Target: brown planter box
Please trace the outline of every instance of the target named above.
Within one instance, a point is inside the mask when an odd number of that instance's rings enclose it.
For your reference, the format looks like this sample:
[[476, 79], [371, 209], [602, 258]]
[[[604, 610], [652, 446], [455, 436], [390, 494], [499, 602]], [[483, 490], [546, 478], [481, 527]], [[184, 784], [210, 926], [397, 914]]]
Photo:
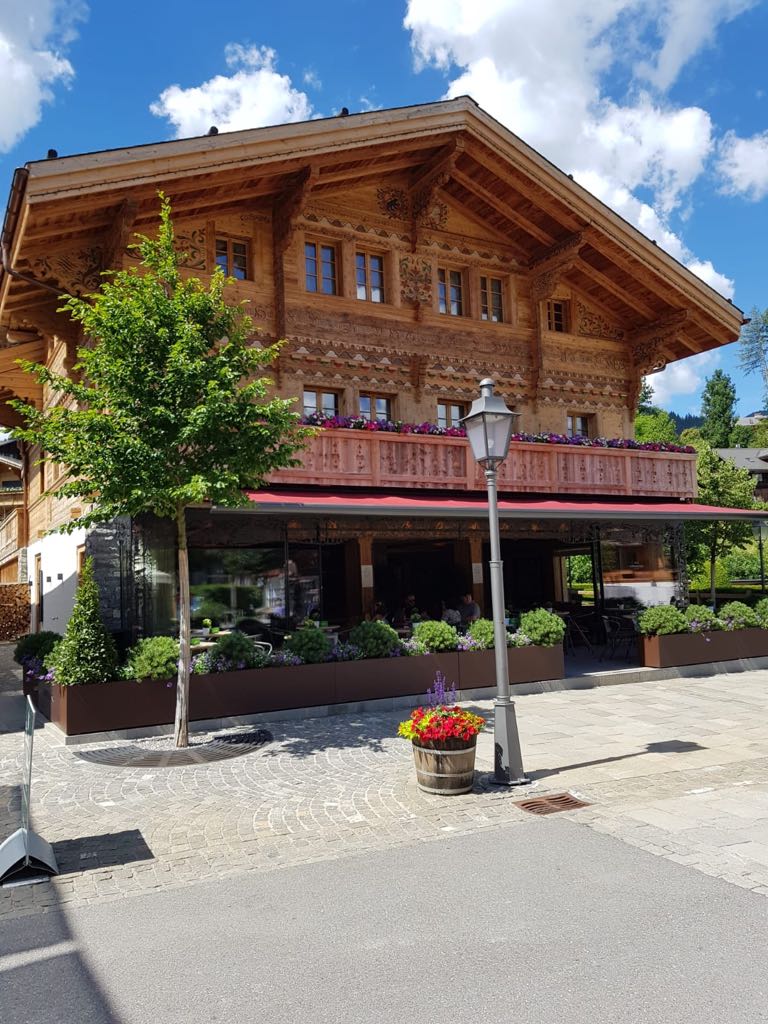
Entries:
[[[507, 656], [509, 679], [512, 684], [562, 678], [565, 674], [563, 649], [562, 644], [554, 647], [533, 646], [522, 648], [507, 648]], [[460, 688], [465, 690], [496, 685], [495, 666], [495, 652], [491, 650], [458, 653]]]
[[768, 656], [768, 629], [753, 628], [739, 631], [717, 631], [701, 634], [679, 634], [642, 637], [643, 662], [645, 666], [658, 668], [709, 663]]
[[192, 676], [190, 688], [190, 720], [199, 720], [260, 713], [269, 711], [326, 705], [335, 701], [335, 664], [323, 664], [253, 669], [233, 672]]
[[336, 663], [336, 703], [421, 694], [426, 694], [426, 690], [433, 687], [436, 672], [440, 671], [446, 676], [446, 686], [459, 688], [459, 654], [455, 652], [418, 656], [380, 659]]

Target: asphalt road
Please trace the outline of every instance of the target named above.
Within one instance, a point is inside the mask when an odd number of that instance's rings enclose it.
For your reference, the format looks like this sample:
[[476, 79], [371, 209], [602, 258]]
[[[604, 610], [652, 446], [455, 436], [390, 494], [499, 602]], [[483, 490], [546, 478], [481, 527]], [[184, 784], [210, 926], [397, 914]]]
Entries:
[[5, 921], [0, 932], [0, 1020], [22, 1024], [166, 1024], [244, 1020], [325, 1024], [472, 1022], [542, 1024], [689, 1024], [757, 1024], [768, 1019], [768, 978], [764, 953], [768, 900], [561, 819], [549, 818], [469, 837], [446, 836], [445, 840], [133, 897], [67, 912], [22, 917]]

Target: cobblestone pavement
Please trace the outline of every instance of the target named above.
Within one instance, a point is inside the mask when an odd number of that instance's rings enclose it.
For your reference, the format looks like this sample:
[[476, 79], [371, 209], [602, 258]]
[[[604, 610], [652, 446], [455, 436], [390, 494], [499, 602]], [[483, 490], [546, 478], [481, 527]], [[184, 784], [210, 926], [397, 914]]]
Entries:
[[[493, 789], [483, 773], [491, 767], [492, 737], [484, 734], [478, 749], [478, 782], [472, 795], [449, 798], [429, 796], [417, 790], [409, 746], [393, 737], [402, 712], [342, 716], [268, 724], [274, 741], [238, 759], [177, 767], [118, 767], [85, 761], [56, 741], [50, 728], [36, 731], [32, 808], [33, 827], [54, 845], [61, 873], [51, 884], [0, 890], [0, 916], [26, 913], [64, 904], [80, 904], [250, 871], [259, 871], [502, 827], [523, 827], [532, 820], [514, 801], [543, 792], [574, 791], [592, 805], [567, 815], [587, 827], [764, 895], [768, 888], [768, 672], [745, 673], [519, 697], [517, 707], [526, 767], [536, 784], [526, 791]], [[0, 644], [0, 838], [18, 826], [21, 737], [19, 733], [20, 683], [10, 661], [10, 648]]]

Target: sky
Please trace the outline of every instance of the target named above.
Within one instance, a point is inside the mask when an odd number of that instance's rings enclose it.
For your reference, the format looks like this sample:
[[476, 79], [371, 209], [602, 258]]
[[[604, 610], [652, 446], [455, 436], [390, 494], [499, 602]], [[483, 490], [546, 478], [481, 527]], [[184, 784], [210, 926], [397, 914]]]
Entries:
[[[13, 169], [54, 149], [61, 155], [202, 134], [213, 124], [225, 131], [333, 115], [344, 105], [354, 112], [470, 94], [480, 105], [748, 313], [768, 306], [764, 237], [768, 237], [768, 0], [404, 0], [305, 2], [150, 0], [0, 0], [0, 193], [9, 188]], [[740, 373], [737, 344], [676, 363], [650, 378], [658, 405], [681, 413], [698, 412], [705, 377], [720, 367], [735, 379], [741, 415], [763, 407], [761, 380]]]

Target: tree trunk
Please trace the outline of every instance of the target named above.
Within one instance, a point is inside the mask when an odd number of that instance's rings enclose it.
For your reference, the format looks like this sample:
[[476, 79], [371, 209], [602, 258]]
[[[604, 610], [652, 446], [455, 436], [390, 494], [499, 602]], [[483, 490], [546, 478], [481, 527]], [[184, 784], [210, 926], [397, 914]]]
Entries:
[[190, 661], [190, 605], [189, 572], [185, 511], [184, 506], [179, 506], [176, 513], [179, 581], [179, 644], [180, 652], [177, 682], [177, 693], [174, 736], [176, 747], [188, 747]]

